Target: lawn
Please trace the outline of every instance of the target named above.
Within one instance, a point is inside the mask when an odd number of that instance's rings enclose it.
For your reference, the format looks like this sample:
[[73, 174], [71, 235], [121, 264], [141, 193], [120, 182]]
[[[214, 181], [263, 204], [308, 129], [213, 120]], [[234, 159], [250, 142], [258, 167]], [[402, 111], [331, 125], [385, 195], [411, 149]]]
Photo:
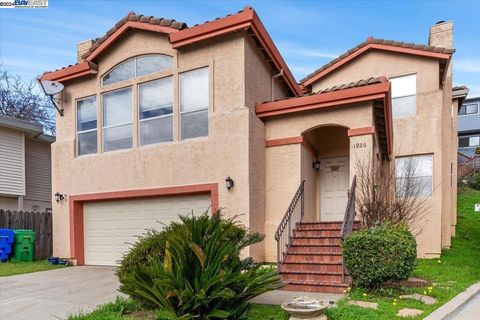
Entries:
[[0, 263], [0, 277], [7, 276], [29, 273], [61, 268], [65, 266], [59, 265], [51, 265], [45, 260], [39, 260], [32, 262], [12, 262]]
[[[480, 191], [469, 189], [463, 189], [458, 197], [458, 220], [456, 237], [452, 239], [452, 245], [450, 250], [445, 250], [440, 259], [427, 260], [419, 259], [418, 264], [413, 276], [430, 280], [434, 285], [431, 290], [425, 288], [419, 289], [405, 289], [401, 291], [390, 289], [384, 289], [374, 293], [367, 293], [359, 289], [353, 289], [346, 299], [340, 301], [337, 308], [327, 310], [328, 320], [380, 320], [403, 319], [396, 316], [399, 309], [406, 308], [413, 308], [425, 311], [420, 317], [408, 319], [422, 319], [428, 314], [442, 305], [474, 283], [480, 281], [480, 269], [477, 264], [480, 259], [480, 213], [474, 212], [474, 204], [480, 202]], [[89, 315], [69, 317], [69, 320], [155, 320], [155, 315], [141, 311], [131, 301], [119, 299], [115, 302], [101, 307]], [[252, 320], [287, 320], [286, 314], [277, 306], [253, 305], [248, 318]], [[413, 300], [401, 300], [397, 297], [401, 294], [417, 292], [424, 294], [424, 291], [429, 295], [437, 299], [439, 303], [429, 306]], [[349, 299], [377, 302], [379, 306], [378, 310], [365, 309], [346, 304]]]

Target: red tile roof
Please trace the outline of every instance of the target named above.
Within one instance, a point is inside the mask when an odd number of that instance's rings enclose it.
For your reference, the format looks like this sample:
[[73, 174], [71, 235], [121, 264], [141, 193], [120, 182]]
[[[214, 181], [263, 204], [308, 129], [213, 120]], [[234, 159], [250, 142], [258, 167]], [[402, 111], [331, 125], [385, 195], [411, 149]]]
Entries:
[[321, 67], [301, 80], [301, 84], [306, 87], [312, 84], [313, 82], [347, 62], [351, 59], [370, 49], [385, 50], [418, 55], [443, 59], [448, 59], [450, 55], [454, 53], [454, 49], [431, 46], [420, 44], [409, 43], [391, 40], [380, 39], [376, 39], [370, 36], [367, 40], [354, 47]]
[[177, 30], [182, 30], [187, 28], [187, 23], [177, 21], [173, 19], [159, 18], [151, 16], [139, 15], [135, 14], [135, 12], [129, 12], [127, 16], [118, 21], [111, 29], [106, 32], [104, 36], [101, 37], [94, 40], [94, 44], [92, 46], [87, 52], [82, 55], [82, 59], [85, 59], [94, 51], [105, 41], [112, 35], [129, 21], [138, 22], [152, 25], [156, 25], [164, 27], [171, 28]]

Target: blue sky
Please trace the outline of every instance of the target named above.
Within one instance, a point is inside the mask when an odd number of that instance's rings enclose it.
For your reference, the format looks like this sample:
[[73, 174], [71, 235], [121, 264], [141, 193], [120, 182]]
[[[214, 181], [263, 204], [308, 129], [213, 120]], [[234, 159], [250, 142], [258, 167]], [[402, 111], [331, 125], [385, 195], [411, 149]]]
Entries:
[[94, 0], [49, 0], [49, 9], [0, 9], [0, 61], [6, 69], [27, 79], [31, 79], [47, 71], [76, 62], [76, 44], [80, 41], [101, 36], [131, 10], [141, 14], [174, 19], [192, 25], [236, 12], [248, 4], [254, 7], [298, 81], [312, 71], [371, 36], [409, 42], [426, 43], [430, 26], [440, 20], [453, 20], [455, 31], [454, 40], [456, 51], [454, 58], [454, 85], [465, 84], [469, 86], [471, 95], [480, 95], [480, 2], [474, 1], [279, 1], [214, 1]]

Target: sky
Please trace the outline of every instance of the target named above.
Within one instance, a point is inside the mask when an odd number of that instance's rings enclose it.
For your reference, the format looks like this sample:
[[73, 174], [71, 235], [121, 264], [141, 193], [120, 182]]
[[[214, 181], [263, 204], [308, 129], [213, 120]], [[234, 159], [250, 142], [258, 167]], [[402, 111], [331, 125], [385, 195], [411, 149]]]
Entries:
[[185, 22], [190, 26], [237, 12], [247, 5], [253, 6], [298, 81], [332, 59], [367, 39], [367, 36], [422, 44], [427, 43], [429, 28], [439, 20], [454, 20], [454, 26], [454, 85], [467, 85], [470, 89], [470, 96], [480, 96], [480, 1], [289, 1], [242, 1], [238, 0], [222, 1], [218, 0], [204, 1], [116, 0], [50, 0], [48, 9], [0, 9], [0, 65], [13, 74], [17, 74], [27, 80], [37, 77], [47, 70], [53, 70], [76, 62], [76, 43], [101, 36], [130, 11], [140, 14], [173, 19]]

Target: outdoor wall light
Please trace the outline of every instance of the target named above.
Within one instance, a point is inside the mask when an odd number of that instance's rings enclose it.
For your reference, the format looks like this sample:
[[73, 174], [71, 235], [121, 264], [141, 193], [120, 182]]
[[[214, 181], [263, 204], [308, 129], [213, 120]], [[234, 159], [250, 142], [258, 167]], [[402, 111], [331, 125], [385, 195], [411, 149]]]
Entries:
[[233, 187], [234, 185], [234, 183], [233, 179], [229, 176], [225, 179], [226, 185], [226, 186], [229, 192]]
[[55, 196], [56, 202], [58, 203], [66, 198], [66, 194], [62, 194], [57, 191], [54, 196]]
[[321, 170], [320, 169], [320, 165], [321, 163], [318, 159], [312, 162], [312, 167], [317, 171]]

